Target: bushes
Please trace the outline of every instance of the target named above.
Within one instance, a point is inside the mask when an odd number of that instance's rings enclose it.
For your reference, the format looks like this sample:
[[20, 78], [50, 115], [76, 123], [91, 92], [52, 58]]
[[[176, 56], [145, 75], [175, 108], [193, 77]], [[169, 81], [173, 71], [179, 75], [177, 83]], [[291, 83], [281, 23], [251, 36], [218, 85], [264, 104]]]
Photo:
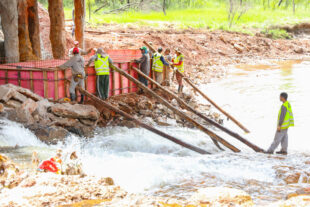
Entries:
[[266, 37], [274, 39], [292, 39], [293, 37], [292, 35], [285, 30], [281, 29], [265, 29], [265, 30], [261, 32], [266, 35]]

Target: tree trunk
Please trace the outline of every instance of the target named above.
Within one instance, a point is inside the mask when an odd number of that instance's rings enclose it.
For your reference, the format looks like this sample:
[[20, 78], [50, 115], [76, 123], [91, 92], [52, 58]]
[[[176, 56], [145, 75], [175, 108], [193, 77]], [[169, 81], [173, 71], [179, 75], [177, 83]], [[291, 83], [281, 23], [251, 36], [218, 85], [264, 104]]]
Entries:
[[48, 8], [50, 19], [50, 38], [52, 47], [53, 57], [56, 59], [60, 59], [65, 58], [66, 50], [66, 42], [65, 23], [64, 18], [63, 1], [61, 0], [48, 0], [49, 6], [48, 4]]
[[75, 28], [76, 26], [75, 33], [75, 39], [80, 42], [79, 43], [82, 49], [83, 48], [84, 50], [84, 31], [85, 13], [85, 0], [74, 0], [75, 12], [75, 17], [74, 22], [75, 20]]
[[293, 2], [293, 14], [295, 14], [295, 0], [293, 0], [292, 4]]
[[5, 40], [4, 44], [5, 52], [5, 62], [10, 63], [15, 62], [19, 62], [19, 48], [18, 27], [18, 19], [17, 4], [17, 0], [1, 0], [0, 3], [0, 8], [1, 22], [4, 35], [4, 40]]
[[27, 0], [18, 0], [18, 29], [19, 43], [20, 61], [36, 60], [36, 56], [33, 53], [32, 47], [29, 34], [28, 25], [28, 19]]
[[30, 39], [34, 55], [38, 58], [40, 59], [41, 57], [41, 53], [40, 34], [39, 23], [38, 8], [38, 4], [37, 0], [27, 0], [28, 8], [28, 26]]
[[166, 17], [166, 0], [163, 0], [163, 12]]

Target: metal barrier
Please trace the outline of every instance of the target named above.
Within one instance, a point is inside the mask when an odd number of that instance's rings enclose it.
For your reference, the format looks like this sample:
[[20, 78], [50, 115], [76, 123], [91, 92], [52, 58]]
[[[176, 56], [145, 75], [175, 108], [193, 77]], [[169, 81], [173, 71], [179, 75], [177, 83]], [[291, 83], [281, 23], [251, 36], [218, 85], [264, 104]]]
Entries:
[[[71, 69], [67, 69], [63, 70], [56, 67], [62, 64], [67, 60], [41, 60], [43, 61], [22, 62], [18, 63], [4, 64], [0, 65], [0, 85], [7, 84], [9, 83], [29, 89], [40, 96], [54, 100], [58, 100], [68, 96], [69, 92], [69, 88], [66, 82], [67, 79], [71, 79]], [[133, 70], [131, 70], [130, 60], [140, 58], [141, 54], [140, 50], [108, 50], [107, 52], [114, 62], [114, 64], [136, 78], [138, 77], [137, 73]], [[109, 95], [111, 96], [134, 92], [137, 92], [137, 86], [127, 79], [121, 76], [118, 72], [111, 70], [110, 73], [110, 90]], [[93, 66], [86, 69], [85, 89], [91, 93], [96, 95], [96, 74]], [[86, 63], [89, 59], [89, 56], [84, 58]]]

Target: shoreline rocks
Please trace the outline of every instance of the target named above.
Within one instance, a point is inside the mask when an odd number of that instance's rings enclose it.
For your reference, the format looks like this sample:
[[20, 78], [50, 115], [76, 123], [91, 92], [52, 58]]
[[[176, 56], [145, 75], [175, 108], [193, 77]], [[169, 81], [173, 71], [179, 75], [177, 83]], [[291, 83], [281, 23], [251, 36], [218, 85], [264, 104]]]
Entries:
[[79, 136], [88, 137], [92, 137], [96, 126], [100, 116], [100, 114], [94, 106], [90, 105], [85, 105], [64, 103], [60, 104], [60, 103], [55, 104], [39, 96], [27, 89], [10, 84], [0, 85], [0, 117], [6, 118], [12, 121], [20, 123], [30, 130], [42, 141], [49, 144], [55, 144], [59, 141], [63, 141], [70, 134], [69, 132], [73, 133]]

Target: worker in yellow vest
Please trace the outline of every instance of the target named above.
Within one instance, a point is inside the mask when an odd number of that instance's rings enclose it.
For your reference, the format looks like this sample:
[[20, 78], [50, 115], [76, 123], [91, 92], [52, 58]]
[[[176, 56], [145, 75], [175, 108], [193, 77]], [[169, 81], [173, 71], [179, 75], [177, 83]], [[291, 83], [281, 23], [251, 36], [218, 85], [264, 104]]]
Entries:
[[87, 68], [93, 62], [94, 62], [97, 79], [96, 85], [97, 87], [97, 92], [99, 97], [104, 100], [108, 98], [109, 94], [109, 81], [110, 71], [110, 67], [113, 63], [112, 59], [109, 56], [102, 48], [98, 48], [96, 53], [95, 55], [91, 57], [86, 66]]
[[176, 48], [175, 50], [176, 56], [177, 57], [173, 59], [173, 64], [171, 64], [175, 67], [176, 73], [176, 78], [179, 86], [178, 89], [178, 93], [182, 93], [183, 89], [183, 83], [182, 79], [183, 79], [184, 67], [184, 57], [180, 50], [181, 49]]
[[281, 143], [281, 150], [276, 153], [285, 155], [287, 154], [288, 142], [288, 128], [292, 126], [294, 126], [294, 119], [291, 104], [287, 101], [288, 95], [288, 94], [284, 92], [280, 94], [280, 99], [283, 103], [281, 107], [279, 112], [278, 117], [277, 131], [273, 142], [267, 151], [267, 153], [272, 154], [279, 144]]
[[157, 53], [154, 54], [152, 58], [153, 58], [152, 70], [154, 73], [154, 77], [157, 83], [162, 84], [163, 78], [163, 73], [164, 65], [169, 66], [169, 63], [166, 62], [164, 56], [161, 54], [163, 50], [161, 47], [159, 47]]

